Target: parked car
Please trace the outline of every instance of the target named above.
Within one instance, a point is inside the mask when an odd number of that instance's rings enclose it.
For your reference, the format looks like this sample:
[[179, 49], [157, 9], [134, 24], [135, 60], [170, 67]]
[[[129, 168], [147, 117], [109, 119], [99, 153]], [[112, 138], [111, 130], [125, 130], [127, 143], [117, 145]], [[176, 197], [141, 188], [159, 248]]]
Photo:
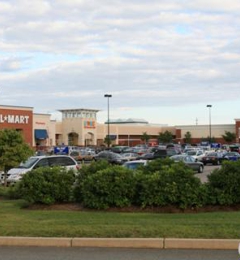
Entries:
[[237, 152], [226, 152], [228, 153], [224, 154], [222, 160], [225, 160], [236, 161], [240, 159], [240, 154]]
[[95, 155], [96, 154], [90, 151], [80, 150], [81, 151], [74, 150], [76, 151], [72, 151], [70, 154], [70, 156], [74, 158], [75, 160], [79, 162], [80, 161], [92, 161]]
[[130, 148], [127, 146], [113, 146], [111, 149], [112, 152], [119, 153], [124, 153], [126, 149]]
[[223, 159], [223, 157], [221, 153], [215, 152], [209, 152], [211, 153], [207, 153], [203, 158], [202, 156], [202, 161], [204, 165], [209, 164], [217, 165], [221, 164], [221, 163]]
[[3, 184], [4, 184], [4, 172], [2, 171], [0, 171], [0, 185]]
[[140, 155], [136, 158], [139, 160], [150, 160], [154, 159], [154, 153], [153, 152], [151, 153], [145, 153], [141, 155]]
[[72, 169], [77, 172], [79, 168], [77, 161], [72, 158], [72, 157], [64, 155], [54, 155], [50, 156], [35, 156], [31, 157], [25, 162], [20, 164], [18, 167], [10, 169], [7, 173], [7, 183], [8, 185], [13, 184], [21, 180], [22, 176], [28, 172], [32, 170], [36, 169], [40, 167], [52, 167], [57, 166], [64, 167], [69, 170]]
[[186, 151], [186, 154], [190, 156], [191, 156], [199, 161], [202, 161], [202, 159], [205, 155], [205, 152], [203, 150], [193, 149], [191, 150]]
[[229, 145], [229, 148], [231, 152], [235, 152], [240, 153], [240, 148], [239, 144], [234, 144], [236, 145]]
[[122, 156], [124, 161], [131, 161], [136, 160], [136, 159], [138, 156], [138, 154], [134, 153], [124, 153], [120, 155]]
[[170, 157], [170, 159], [174, 160], [175, 162], [179, 162], [181, 161], [187, 165], [189, 167], [195, 171], [199, 172], [197, 173], [202, 173], [204, 169], [204, 164], [201, 162], [199, 162], [194, 158], [191, 156], [182, 154], [180, 155], [175, 155]]
[[94, 156], [94, 159], [95, 161], [104, 160], [108, 161], [109, 163], [121, 165], [125, 162], [123, 157], [119, 154], [109, 151], [103, 151], [101, 152], [100, 152]]
[[151, 159], [163, 158], [170, 157], [174, 155], [176, 155], [180, 153], [179, 151], [173, 148], [173, 149], [171, 148], [167, 148], [169, 149], [159, 149], [155, 150], [154, 154], [153, 152], [153, 158]]
[[135, 160], [133, 161], [126, 162], [122, 165], [125, 167], [129, 169], [135, 170], [140, 167], [142, 166], [146, 166], [147, 164], [147, 160]]
[[132, 149], [133, 152], [139, 154], [137, 155], [141, 155], [147, 152], [147, 148], [145, 148], [140, 146], [138, 147], [133, 147], [133, 151]]

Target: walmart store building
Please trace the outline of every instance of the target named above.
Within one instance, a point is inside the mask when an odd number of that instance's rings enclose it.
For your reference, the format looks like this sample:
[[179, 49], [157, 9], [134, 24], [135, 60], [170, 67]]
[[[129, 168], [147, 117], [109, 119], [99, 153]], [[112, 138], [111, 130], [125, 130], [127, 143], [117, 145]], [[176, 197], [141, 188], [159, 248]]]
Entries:
[[[0, 105], [0, 129], [15, 129], [21, 132], [26, 142], [31, 146], [35, 148], [42, 148], [63, 145], [88, 146], [98, 146], [103, 144], [105, 138], [108, 133], [108, 128], [107, 124], [101, 124], [97, 122], [97, 112], [100, 110], [90, 109], [67, 109], [59, 110], [62, 114], [62, 121], [51, 120], [51, 114], [39, 114], [33, 112], [33, 107], [7, 106]], [[157, 144], [157, 136], [162, 132], [168, 131], [172, 133], [175, 142], [180, 143], [184, 143], [184, 137], [187, 132], [191, 132], [193, 143], [198, 143], [209, 136], [209, 125], [193, 125], [171, 126], [156, 124], [149, 124], [146, 120], [132, 119], [120, 120], [111, 121], [109, 126], [111, 139], [113, 144], [133, 146], [143, 142], [141, 139], [143, 132], [145, 132], [152, 137], [149, 141], [152, 145]], [[224, 143], [222, 136], [227, 131], [236, 133], [236, 142], [239, 143], [240, 133], [240, 119], [235, 119], [235, 124], [213, 125], [211, 127], [212, 136], [218, 142]]]

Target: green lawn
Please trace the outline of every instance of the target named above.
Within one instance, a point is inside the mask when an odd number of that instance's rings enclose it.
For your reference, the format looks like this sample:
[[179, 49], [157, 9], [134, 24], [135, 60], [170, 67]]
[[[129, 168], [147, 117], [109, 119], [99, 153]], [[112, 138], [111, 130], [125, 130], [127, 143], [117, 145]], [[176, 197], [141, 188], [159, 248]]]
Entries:
[[61, 237], [122, 237], [155, 238], [159, 237], [190, 238], [210, 238], [237, 239], [240, 235], [240, 212], [226, 212], [179, 214], [153, 213], [128, 213], [81, 211], [45, 210], [34, 210], [24, 209], [20, 206], [24, 203], [20, 200], [0, 200], [0, 236], [6, 236]]

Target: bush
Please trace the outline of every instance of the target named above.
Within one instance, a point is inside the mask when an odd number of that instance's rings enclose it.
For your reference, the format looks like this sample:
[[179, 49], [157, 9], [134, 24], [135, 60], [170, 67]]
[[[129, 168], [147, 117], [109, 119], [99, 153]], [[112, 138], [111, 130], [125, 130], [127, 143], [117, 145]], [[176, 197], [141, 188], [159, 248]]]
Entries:
[[[155, 160], [152, 165], [150, 162], [148, 167], [142, 171], [138, 171], [136, 175], [136, 181], [137, 197], [135, 197], [135, 203], [143, 207], [150, 206], [162, 206], [173, 205], [183, 209], [190, 207], [201, 207], [204, 202], [204, 195], [205, 191], [201, 187], [201, 183], [199, 179], [193, 175], [195, 174], [191, 169], [187, 168], [185, 164], [180, 162], [178, 163], [170, 162], [169, 159]], [[157, 161], [158, 161], [159, 165], [157, 165]]]
[[6, 199], [19, 199], [20, 197], [16, 189], [16, 186], [12, 186], [8, 187], [2, 186], [0, 184], [0, 197], [2, 197]]
[[153, 174], [155, 172], [160, 171], [160, 172], [164, 170], [164, 169], [171, 168], [175, 163], [172, 159], [166, 158], [158, 158], [160, 159], [155, 159], [149, 162], [146, 166], [142, 168], [143, 173], [146, 174]]
[[35, 170], [29, 172], [25, 174], [17, 187], [17, 190], [22, 198], [26, 200], [31, 203], [53, 204], [56, 202], [68, 202], [73, 200], [73, 186], [75, 179], [75, 175], [73, 170], [66, 170], [65, 168], [53, 167], [54, 168], [46, 167], [42, 167]]
[[74, 190], [74, 197], [76, 201], [81, 202], [83, 201], [83, 197], [82, 186], [83, 180], [89, 176], [90, 175], [92, 175], [98, 172], [99, 171], [104, 170], [110, 167], [111, 165], [105, 160], [100, 160], [96, 162], [93, 161], [90, 165], [83, 165], [82, 167], [79, 171], [79, 173], [76, 179], [76, 184]]
[[[133, 175], [132, 171], [124, 167], [120, 166], [114, 166], [107, 164], [108, 168], [102, 169], [101, 168], [107, 165], [103, 162], [97, 162], [88, 169], [84, 169], [84, 173], [80, 172], [75, 189], [75, 198], [85, 206], [90, 208], [99, 209], [106, 209], [110, 207], [122, 207], [131, 205], [132, 200], [134, 196], [135, 188], [135, 184]], [[94, 167], [95, 171], [91, 172]]]
[[208, 191], [208, 204], [213, 205], [234, 205], [240, 203], [240, 161], [233, 162], [231, 161], [225, 161], [220, 169], [217, 169], [212, 172], [208, 177], [208, 183], [206, 184]]

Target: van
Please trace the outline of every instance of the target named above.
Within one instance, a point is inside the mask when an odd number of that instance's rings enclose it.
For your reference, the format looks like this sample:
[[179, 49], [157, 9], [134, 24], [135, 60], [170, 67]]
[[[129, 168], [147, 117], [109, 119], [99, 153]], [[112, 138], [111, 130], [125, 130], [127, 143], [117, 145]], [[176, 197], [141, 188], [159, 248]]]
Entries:
[[35, 156], [31, 157], [25, 162], [20, 164], [18, 167], [10, 169], [7, 173], [7, 184], [9, 185], [13, 184], [17, 182], [21, 179], [24, 174], [32, 170], [36, 169], [40, 167], [53, 167], [55, 166], [64, 167], [69, 170], [73, 169], [76, 173], [79, 167], [77, 162], [72, 157], [63, 155], [55, 155], [57, 156], [51, 155], [53, 156]]

